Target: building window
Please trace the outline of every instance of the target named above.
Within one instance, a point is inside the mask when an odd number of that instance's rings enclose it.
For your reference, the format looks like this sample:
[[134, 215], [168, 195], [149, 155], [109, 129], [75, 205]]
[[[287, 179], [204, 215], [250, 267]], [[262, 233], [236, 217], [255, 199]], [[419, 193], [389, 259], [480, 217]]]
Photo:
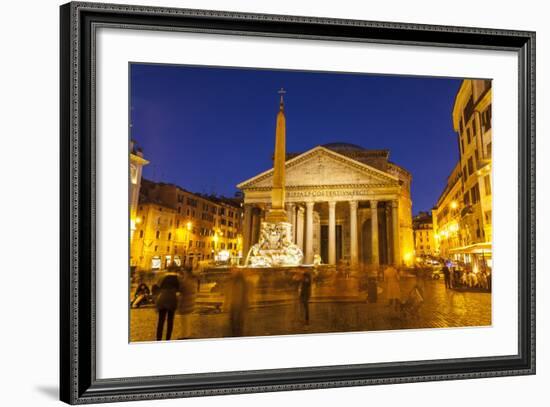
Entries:
[[482, 114], [481, 118], [484, 131], [487, 131], [491, 129], [492, 113], [491, 104]]
[[463, 176], [466, 180], [468, 178], [467, 167], [465, 166], [463, 166]]
[[484, 178], [484, 182], [485, 192], [486, 195], [491, 195], [491, 186], [490, 175], [486, 175]]
[[190, 240], [189, 243], [189, 248], [193, 247], [193, 241]]
[[487, 157], [488, 156], [490, 159], [492, 156], [492, 144], [490, 141], [486, 146]]
[[470, 144], [471, 142], [471, 135], [469, 127], [468, 129], [467, 127], [466, 132], [467, 144]]
[[472, 175], [474, 171], [473, 159], [471, 156], [468, 160], [468, 171], [470, 177]]
[[168, 240], [171, 240], [171, 233], [172, 232], [168, 233]]
[[464, 203], [466, 206], [470, 204], [470, 198], [469, 191], [465, 191], [467, 192], [464, 195]]
[[144, 232], [143, 230], [140, 230], [139, 237], [142, 238], [143, 238]]
[[158, 250], [158, 246], [155, 246], [154, 249], [155, 252], [159, 251]]
[[157, 231], [156, 234], [156, 239], [159, 239], [160, 237], [160, 231]]
[[468, 122], [474, 110], [473, 95], [471, 95], [468, 101], [465, 106], [464, 110], [463, 111], [463, 118], [465, 122]]
[[460, 140], [462, 154], [464, 154], [464, 142], [462, 136]]
[[479, 202], [480, 198], [479, 190], [479, 186], [477, 183], [471, 188], [471, 192], [472, 204]]

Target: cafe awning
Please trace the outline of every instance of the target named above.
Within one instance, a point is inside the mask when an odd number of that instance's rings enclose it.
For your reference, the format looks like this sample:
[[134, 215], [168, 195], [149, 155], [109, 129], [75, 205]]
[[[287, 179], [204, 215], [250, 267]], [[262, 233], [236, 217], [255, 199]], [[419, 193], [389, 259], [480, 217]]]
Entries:
[[492, 244], [489, 242], [481, 242], [483, 243], [478, 243], [451, 249], [448, 251], [453, 254], [483, 254], [487, 255], [492, 253]]

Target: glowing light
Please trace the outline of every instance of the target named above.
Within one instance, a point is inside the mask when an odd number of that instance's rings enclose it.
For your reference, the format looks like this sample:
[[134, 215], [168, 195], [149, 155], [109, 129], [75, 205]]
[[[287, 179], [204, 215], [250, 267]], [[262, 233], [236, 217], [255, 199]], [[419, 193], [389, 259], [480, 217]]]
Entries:
[[452, 232], [457, 232], [459, 228], [459, 225], [456, 223], [454, 223], [449, 226], [449, 230]]
[[412, 253], [410, 252], [408, 252], [404, 254], [404, 259], [406, 262], [410, 261], [412, 257]]
[[188, 221], [186, 225], [187, 229], [188, 230], [190, 231], [192, 227], [192, 222], [190, 221]]
[[142, 220], [141, 217], [137, 217], [135, 220], [136, 225], [137, 224], [140, 224]]
[[453, 200], [450, 204], [451, 209], [457, 209], [458, 205], [457, 201], [455, 201]]

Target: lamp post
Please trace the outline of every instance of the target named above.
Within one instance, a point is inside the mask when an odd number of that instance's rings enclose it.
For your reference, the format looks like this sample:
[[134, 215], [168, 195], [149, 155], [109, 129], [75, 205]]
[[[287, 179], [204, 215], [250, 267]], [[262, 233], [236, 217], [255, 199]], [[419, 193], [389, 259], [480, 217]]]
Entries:
[[187, 232], [186, 235], [185, 254], [185, 260], [184, 264], [185, 266], [188, 261], [189, 253], [189, 247], [190, 235], [192, 228], [192, 222], [190, 221], [189, 220], [186, 224], [186, 228]]

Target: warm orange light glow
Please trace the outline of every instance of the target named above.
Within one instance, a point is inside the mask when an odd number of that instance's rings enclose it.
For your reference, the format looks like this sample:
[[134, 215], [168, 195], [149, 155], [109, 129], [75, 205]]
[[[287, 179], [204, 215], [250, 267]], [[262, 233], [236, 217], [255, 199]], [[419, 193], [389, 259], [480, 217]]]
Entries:
[[450, 204], [451, 209], [457, 209], [458, 205], [457, 201], [452, 201]]

